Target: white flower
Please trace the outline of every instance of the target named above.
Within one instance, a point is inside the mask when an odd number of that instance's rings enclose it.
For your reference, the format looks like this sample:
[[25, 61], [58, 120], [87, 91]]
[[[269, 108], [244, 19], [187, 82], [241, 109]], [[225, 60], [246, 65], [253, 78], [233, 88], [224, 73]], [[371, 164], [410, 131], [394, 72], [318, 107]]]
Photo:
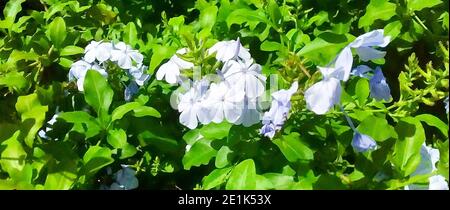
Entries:
[[225, 119], [231, 123], [235, 123], [239, 118], [241, 114], [241, 108], [243, 105], [245, 93], [241, 90], [236, 88], [232, 88], [225, 82], [218, 83], [220, 84], [213, 83], [208, 91], [207, 96], [205, 100], [204, 107], [208, 117], [212, 122], [219, 123]]
[[226, 62], [230, 60], [236, 60], [239, 58], [245, 61], [250, 60], [251, 58], [250, 54], [247, 49], [242, 46], [239, 39], [235, 40], [225, 41], [221, 41], [215, 44], [208, 50], [208, 54], [211, 54], [216, 53], [216, 59], [223, 62]]
[[244, 100], [242, 111], [239, 118], [234, 124], [238, 125], [241, 124], [246, 127], [249, 127], [259, 122], [261, 117], [261, 113], [258, 111], [257, 106], [256, 98], [252, 99], [245, 97]]
[[258, 64], [253, 64], [251, 60], [246, 62], [238, 61], [231, 60], [225, 65], [223, 71], [225, 79], [228, 82], [234, 87], [240, 90], [244, 90], [246, 96], [253, 99], [260, 96], [264, 93], [265, 89], [265, 82], [266, 78], [261, 73], [261, 66]]
[[[194, 63], [188, 62], [180, 58], [175, 54], [169, 60], [169, 61], [162, 65], [160, 67], [157, 71], [156, 75], [156, 79], [161, 81], [164, 77], [169, 84], [175, 84], [180, 74], [180, 70], [189, 69], [194, 67]], [[184, 48], [183, 48], [179, 50], [175, 53], [182, 55], [186, 53], [188, 49]]]
[[96, 59], [101, 63], [111, 58], [112, 45], [111, 43], [107, 43], [101, 42], [92, 41], [85, 49], [85, 53], [84, 60], [90, 63], [93, 63]]
[[386, 53], [387, 52], [380, 51], [373, 48], [374, 47], [385, 47], [389, 44], [390, 40], [389, 36], [384, 37], [384, 30], [382, 29], [378, 29], [380, 30], [375, 30], [364, 34], [358, 37], [351, 43], [348, 46], [356, 49], [356, 51], [362, 61], [367, 61], [384, 57]]
[[307, 108], [312, 111], [319, 115], [324, 114], [330, 110], [334, 105], [340, 102], [341, 89], [340, 82], [337, 78], [341, 78], [342, 72], [344, 71], [337, 70], [333, 68], [322, 68], [318, 67], [323, 76], [323, 80], [316, 83], [306, 90], [304, 96], [307, 104]]
[[77, 82], [77, 86], [79, 91], [84, 91], [84, 82], [85, 76], [88, 70], [95, 70], [99, 72], [102, 76], [107, 77], [107, 72], [103, 69], [97, 64], [91, 64], [83, 60], [79, 60], [71, 65], [71, 69], [69, 71], [69, 81], [75, 80], [76, 78]]
[[205, 79], [197, 82], [184, 94], [180, 95], [180, 101], [178, 105], [178, 109], [181, 113], [179, 119], [180, 123], [191, 129], [195, 129], [197, 126], [199, 121], [205, 125], [211, 121], [207, 115], [207, 112], [203, 110], [202, 105], [209, 83]]
[[129, 69], [133, 67], [134, 66], [139, 66], [142, 64], [143, 60], [143, 55], [136, 50], [133, 50], [131, 46], [128, 45], [123, 42], [119, 42], [113, 46], [114, 48], [111, 53], [111, 61], [117, 61], [117, 63], [121, 68], [125, 69]]

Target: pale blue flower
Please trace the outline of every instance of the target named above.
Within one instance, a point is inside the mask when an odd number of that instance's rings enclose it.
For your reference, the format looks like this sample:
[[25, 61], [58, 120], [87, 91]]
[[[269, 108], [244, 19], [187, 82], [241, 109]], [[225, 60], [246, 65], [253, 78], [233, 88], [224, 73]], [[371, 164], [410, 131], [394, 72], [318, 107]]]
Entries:
[[448, 96], [444, 99], [445, 109], [447, 114], [448, 114], [449, 108], [449, 97]]
[[352, 75], [364, 78], [370, 79], [370, 76], [367, 74], [373, 71], [374, 70], [366, 65], [360, 65], [358, 66], [352, 70], [351, 75]]
[[287, 118], [291, 107], [291, 103], [290, 100], [292, 96], [298, 90], [298, 85], [297, 81], [292, 83], [290, 88], [286, 90], [282, 90], [272, 93], [272, 101], [271, 106], [269, 111], [264, 113], [263, 120], [263, 126], [260, 131], [261, 134], [270, 138], [273, 138], [277, 130], [281, 130], [282, 126]]
[[244, 90], [246, 96], [253, 99], [260, 96], [264, 93], [265, 87], [265, 83], [266, 77], [261, 74], [261, 65], [253, 63], [253, 60], [239, 61], [229, 60], [222, 71], [224, 77], [227, 82], [235, 88], [242, 90]]
[[212, 120], [207, 110], [203, 109], [203, 105], [209, 85], [209, 82], [205, 80], [201, 80], [194, 83], [192, 87], [184, 94], [180, 95], [179, 100], [178, 109], [181, 113], [179, 118], [179, 122], [189, 128], [193, 129], [197, 127], [199, 120], [203, 124], [208, 124]]
[[369, 150], [373, 150], [376, 149], [377, 145], [376, 143], [370, 136], [362, 134], [356, 131], [355, 131], [353, 139], [351, 144], [354, 149], [358, 152], [365, 152]]
[[[440, 156], [439, 150], [432, 148], [428, 146], [424, 143], [421, 147], [420, 152], [421, 160], [415, 171], [410, 176], [424, 175], [432, 173], [437, 171], [436, 164], [439, 160]], [[448, 190], [448, 184], [445, 180], [445, 178], [440, 175], [435, 175], [428, 178], [429, 184], [413, 184], [405, 186], [405, 190], [427, 190], [425, 189], [434, 190]]]
[[247, 97], [245, 97], [241, 115], [240, 117], [234, 124], [238, 125], [241, 124], [246, 127], [248, 127], [255, 124], [259, 122], [261, 117], [261, 114], [257, 108], [257, 104], [256, 99], [251, 99]]
[[142, 65], [143, 59], [143, 55], [136, 50], [133, 50], [131, 46], [124, 43], [124, 42], [120, 42], [114, 45], [113, 44], [113, 48], [111, 52], [111, 61], [116, 61], [119, 67], [123, 69], [130, 69], [130, 68]]
[[71, 67], [69, 71], [69, 81], [71, 81], [76, 80], [78, 89], [80, 91], [84, 91], [84, 82], [85, 76], [88, 70], [94, 70], [98, 72], [104, 77], [106, 78], [108, 75], [106, 71], [97, 64], [96, 63], [92, 64], [87, 62], [83, 60], [79, 60], [71, 65]]
[[138, 93], [139, 88], [137, 84], [135, 83], [137, 82], [131, 81], [128, 86], [127, 85], [124, 91], [124, 97], [125, 101], [131, 101], [132, 97], [137, 93]]
[[183, 49], [178, 50], [175, 55], [172, 56], [169, 60], [169, 61], [160, 66], [158, 70], [157, 69], [156, 78], [157, 80], [161, 80], [164, 78], [166, 79], [164, 80], [170, 84], [174, 84], [178, 81], [177, 80], [180, 75], [180, 71], [186, 69], [190, 69], [194, 67], [194, 64], [190, 62], [184, 60], [177, 56], [177, 54], [182, 55], [187, 53], [187, 49], [185, 48], [181, 48]]
[[367, 61], [375, 59], [383, 58], [385, 56], [386, 52], [377, 50], [378, 49], [374, 49], [374, 47], [385, 47], [389, 44], [390, 40], [389, 36], [384, 37], [384, 30], [382, 29], [378, 29], [380, 30], [375, 30], [364, 34], [358, 37], [352, 42], [348, 45], [349, 47], [354, 48], [355, 48], [357, 53], [362, 61]]
[[267, 137], [271, 139], [273, 138], [275, 134], [278, 129], [276, 127], [273, 123], [271, 123], [270, 119], [266, 119], [265, 121], [263, 117], [263, 125], [260, 131], [260, 134]]
[[130, 190], [134, 189], [138, 187], [138, 180], [135, 176], [136, 172], [132, 169], [127, 166], [123, 165], [122, 164], [122, 169], [115, 173], [114, 176], [115, 182], [111, 185], [110, 189], [113, 190]]
[[370, 80], [370, 96], [375, 99], [379, 101], [382, 100], [387, 101], [391, 100], [392, 97], [390, 93], [390, 89], [383, 74], [381, 70], [378, 66], [375, 70], [374, 74]]
[[250, 60], [251, 56], [248, 49], [244, 48], [240, 42], [239, 37], [237, 40], [223, 41], [218, 42], [215, 44], [209, 49], [208, 50], [208, 54], [212, 54], [216, 53], [216, 59], [222, 62], [226, 62], [230, 60], [236, 60], [240, 59], [244, 61]]
[[91, 43], [90, 44], [86, 46], [85, 51], [84, 60], [90, 63], [92, 63], [96, 60], [97, 60], [101, 63], [111, 58], [111, 52], [113, 48], [111, 43], [107, 43], [101, 42], [91, 41]]
[[139, 67], [133, 67], [128, 70], [129, 74], [134, 81], [135, 81], [137, 85], [142, 86], [143, 86], [146, 81], [150, 78], [150, 75], [146, 74], [145, 72], [147, 71], [148, 67], [144, 65], [143, 65]]
[[325, 79], [321, 81], [316, 83], [306, 90], [304, 95], [306, 102], [307, 108], [315, 113], [320, 115], [324, 114], [330, 110], [334, 105], [340, 103], [341, 87], [340, 82], [338, 79], [331, 77], [332, 78]]

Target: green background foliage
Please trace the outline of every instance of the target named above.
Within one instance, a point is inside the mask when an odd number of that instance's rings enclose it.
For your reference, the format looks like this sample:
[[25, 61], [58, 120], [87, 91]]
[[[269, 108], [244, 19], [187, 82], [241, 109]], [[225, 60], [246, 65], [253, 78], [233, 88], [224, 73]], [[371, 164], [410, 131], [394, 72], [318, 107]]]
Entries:
[[[410, 176], [420, 163], [420, 147], [424, 142], [441, 150], [438, 172], [448, 180], [448, 118], [442, 101], [448, 94], [449, 75], [448, 32], [449, 26], [448, 1], [434, 0], [339, 0], [332, 3], [324, 0], [200, 0], [173, 1], [163, 0], [150, 1], [79, 0], [11, 0], [0, 2], [0, 81], [0, 189], [97, 189], [103, 184], [112, 184], [107, 168], [117, 171], [123, 163], [136, 170], [140, 188], [147, 189], [401, 189], [408, 184], [427, 181], [428, 176]], [[197, 57], [218, 41], [239, 38], [259, 64], [263, 65], [263, 74], [278, 74], [280, 88], [287, 88], [292, 81], [298, 80], [300, 94], [292, 99], [292, 113], [284, 128], [272, 141], [259, 135], [260, 124], [247, 128], [226, 123], [207, 125], [191, 130], [178, 123], [178, 112], [170, 107], [169, 96], [175, 88], [152, 77], [131, 102], [124, 102], [123, 89], [94, 71], [88, 71], [84, 85], [84, 94], [77, 91], [76, 84], [67, 80], [70, 64], [81, 58], [85, 47], [91, 40], [124, 41], [142, 53], [150, 75], [181, 47], [189, 47]], [[315, 67], [329, 64], [339, 51], [357, 36], [375, 29], [383, 29], [392, 39], [384, 59], [377, 60], [375, 64], [381, 65], [394, 99], [387, 103], [378, 102], [369, 97], [369, 84], [365, 78], [353, 78], [343, 88], [342, 102], [344, 109], [355, 122], [359, 132], [369, 135], [377, 141], [380, 149], [365, 153], [355, 153], [350, 145], [353, 133], [338, 109], [320, 117], [307, 110], [302, 93], [321, 77]], [[37, 134], [57, 112], [59, 117], [47, 135], [51, 140], [41, 138]], [[208, 63], [194, 57], [191, 61], [208, 69]]]

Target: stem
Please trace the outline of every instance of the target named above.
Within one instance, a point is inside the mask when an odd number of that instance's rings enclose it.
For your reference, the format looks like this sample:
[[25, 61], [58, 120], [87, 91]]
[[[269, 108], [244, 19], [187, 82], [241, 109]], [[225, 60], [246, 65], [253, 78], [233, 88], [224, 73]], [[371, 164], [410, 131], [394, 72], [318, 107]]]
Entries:
[[352, 130], [356, 132], [356, 129], [352, 121], [347, 114], [344, 109], [342, 105], [340, 104], [339, 103], [340, 108], [344, 115], [344, 116], [346, 119], [348, 123]]

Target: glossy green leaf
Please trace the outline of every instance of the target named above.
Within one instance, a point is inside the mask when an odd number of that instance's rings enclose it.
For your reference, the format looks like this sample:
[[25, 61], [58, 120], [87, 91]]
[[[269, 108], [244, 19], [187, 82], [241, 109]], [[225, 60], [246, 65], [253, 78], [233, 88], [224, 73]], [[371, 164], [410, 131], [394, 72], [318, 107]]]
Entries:
[[96, 146], [91, 146], [86, 152], [83, 157], [83, 161], [84, 165], [83, 170], [85, 174], [93, 174], [104, 167], [114, 162], [114, 160], [111, 156], [113, 152], [109, 149], [104, 147]]
[[140, 103], [136, 102], [131, 102], [122, 105], [116, 108], [112, 111], [111, 117], [111, 121], [114, 121], [120, 119], [127, 113], [137, 108], [142, 106]]
[[57, 48], [61, 47], [65, 39], [66, 39], [67, 33], [66, 25], [64, 19], [61, 17], [57, 17], [49, 24], [48, 29], [48, 31], [49, 37], [51, 41]]
[[99, 72], [92, 70], [88, 70], [85, 77], [84, 86], [84, 90], [85, 94], [84, 94], [86, 102], [92, 107], [93, 107], [97, 114], [101, 116], [108, 114], [109, 107], [112, 101], [113, 97], [113, 91], [110, 87], [106, 80]]
[[389, 125], [387, 120], [386, 119], [373, 116], [368, 116], [361, 122], [357, 128], [358, 131], [363, 134], [367, 135], [371, 137], [375, 140], [379, 142], [380, 142], [384, 141], [392, 137], [396, 139], [397, 135], [394, 129], [391, 125]]
[[4, 17], [5, 17], [13, 22], [14, 22], [18, 13], [22, 10], [22, 8], [21, 4], [26, 1], [24, 0], [9, 0], [6, 4], [3, 10]]
[[216, 168], [222, 168], [228, 166], [230, 163], [231, 156], [233, 151], [227, 146], [222, 146], [217, 153], [216, 159], [215, 160], [215, 164]]
[[233, 169], [228, 180], [226, 184], [226, 189], [229, 190], [252, 190], [256, 189], [256, 173], [255, 164], [253, 160], [252, 159], [248, 159], [241, 162], [234, 168]]
[[155, 109], [151, 107], [145, 106], [141, 106], [133, 109], [134, 113], [134, 116], [138, 117], [149, 116], [159, 118], [161, 117], [161, 114]]
[[427, 124], [427, 125], [435, 127], [440, 130], [442, 134], [446, 137], [448, 137], [448, 133], [449, 129], [448, 125], [438, 118], [433, 115], [429, 114], [422, 114], [415, 117], [416, 119], [421, 121]]
[[61, 56], [67, 56], [80, 54], [84, 53], [84, 49], [80, 47], [71, 45], [69, 46], [67, 46], [62, 49], [60, 53]]
[[356, 84], [355, 91], [355, 95], [358, 101], [360, 106], [363, 106], [367, 100], [368, 95], [369, 96], [370, 92], [369, 83], [367, 79], [362, 78], [358, 80], [358, 81]]
[[21, 126], [28, 132], [25, 138], [25, 142], [29, 147], [33, 147], [34, 140], [39, 130], [43, 124], [45, 119], [45, 115], [48, 110], [48, 106], [42, 106], [40, 102], [36, 93], [32, 94], [18, 97], [16, 105], [16, 109], [18, 113], [20, 113], [22, 121], [23, 122]]
[[122, 129], [118, 129], [116, 130], [109, 130], [107, 138], [107, 142], [114, 148], [123, 148], [126, 144], [127, 146], [127, 137], [126, 132]]
[[0, 164], [3, 170], [11, 174], [15, 171], [22, 171], [25, 165], [25, 158], [27, 157], [27, 153], [25, 151], [18, 138], [20, 133], [20, 131], [16, 131], [13, 136], [12, 136], [8, 139], [2, 142], [0, 146], [4, 147], [4, 148], [0, 155]]
[[203, 188], [206, 190], [208, 190], [219, 186], [224, 183], [225, 183], [227, 177], [232, 168], [233, 167], [229, 167], [225, 168], [219, 169], [214, 169], [211, 173], [203, 178]]
[[284, 135], [280, 138], [273, 139], [273, 143], [278, 146], [278, 147], [288, 161], [292, 162], [296, 162], [298, 160], [312, 160], [313, 158], [313, 151], [304, 144], [302, 143], [300, 135], [297, 133], [292, 133], [288, 135]]
[[211, 146], [211, 140], [204, 138], [199, 140], [190, 148], [190, 149], [183, 157], [182, 162], [185, 170], [189, 170], [192, 166], [198, 166], [208, 164], [211, 159], [216, 156], [217, 151], [213, 148]]
[[385, 0], [371, 0], [368, 6], [367, 6], [365, 14], [359, 19], [358, 26], [360, 28], [372, 25], [375, 20], [388, 20], [396, 14], [396, 4], [390, 2]]
[[420, 162], [420, 149], [422, 145], [425, 141], [425, 135], [424, 130], [420, 122], [416, 119], [411, 117], [401, 119], [395, 129], [398, 134], [398, 139], [395, 143], [394, 148], [392, 159], [392, 162], [395, 166], [400, 171], [403, 176], [407, 176], [414, 172]]
[[439, 5], [443, 3], [441, 0], [407, 0], [407, 8], [411, 11], [419, 11], [425, 8], [430, 8]]

